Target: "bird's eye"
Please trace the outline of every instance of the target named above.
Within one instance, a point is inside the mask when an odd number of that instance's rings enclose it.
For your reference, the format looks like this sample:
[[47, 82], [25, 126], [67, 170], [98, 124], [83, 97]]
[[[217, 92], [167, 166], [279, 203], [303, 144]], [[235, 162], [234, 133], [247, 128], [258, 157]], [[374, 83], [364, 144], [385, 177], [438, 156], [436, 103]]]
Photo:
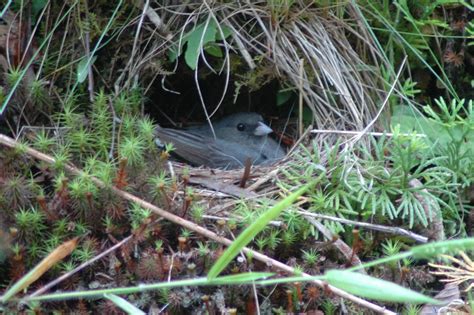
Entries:
[[245, 125], [242, 123], [240, 123], [237, 125], [237, 129], [240, 131], [244, 131], [245, 129]]

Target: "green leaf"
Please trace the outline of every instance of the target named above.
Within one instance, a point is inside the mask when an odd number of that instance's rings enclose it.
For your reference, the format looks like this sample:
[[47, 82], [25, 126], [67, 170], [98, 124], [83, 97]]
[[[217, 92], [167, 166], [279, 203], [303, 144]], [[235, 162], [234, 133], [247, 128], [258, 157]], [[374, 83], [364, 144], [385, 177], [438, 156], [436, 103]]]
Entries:
[[466, 238], [462, 239], [458, 239], [426, 244], [417, 246], [410, 249], [411, 253], [415, 259], [425, 259], [437, 256], [441, 254], [445, 254], [456, 253], [456, 252], [469, 250], [474, 248], [474, 238]]
[[217, 32], [216, 39], [217, 41], [221, 41], [221, 40], [225, 39], [233, 33], [231, 28], [230, 28], [227, 26], [223, 25], [222, 27], [221, 25], [222, 34], [223, 32], [223, 37], [221, 36], [221, 32], [219, 31]]
[[215, 43], [209, 43], [205, 48], [205, 52], [212, 56], [219, 58], [223, 58], [223, 54], [221, 48]]
[[255, 281], [274, 276], [274, 273], [258, 272], [251, 272], [247, 273], [243, 273], [232, 275], [225, 276], [216, 278], [209, 282], [210, 285], [228, 285], [247, 284], [251, 283]]
[[46, 0], [33, 0], [32, 3], [32, 17], [35, 18], [43, 8], [44, 8], [48, 1]]
[[226, 26], [221, 26], [221, 31], [217, 27], [215, 20], [211, 19], [206, 27], [206, 21], [198, 25], [182, 37], [179, 44], [177, 43], [170, 47], [168, 51], [168, 57], [171, 62], [174, 62], [180, 55], [183, 51], [184, 44], [188, 44], [185, 50], [185, 60], [187, 64], [191, 69], [195, 70], [197, 66], [197, 62], [201, 52], [201, 46], [209, 54], [215, 57], [221, 58], [223, 55], [219, 46], [215, 45], [215, 41], [224, 39], [232, 34], [232, 30]]
[[276, 105], [279, 106], [283, 105], [284, 104], [290, 99], [293, 94], [294, 93], [290, 90], [280, 90], [277, 92], [276, 101]]
[[207, 278], [198, 278], [146, 284], [139, 284], [138, 286], [128, 287], [118, 287], [105, 289], [82, 291], [63, 292], [23, 298], [23, 301], [47, 301], [84, 298], [90, 299], [97, 298], [102, 298], [107, 294], [112, 295], [142, 293], [147, 291], [163, 289], [164, 288], [181, 288], [187, 286], [199, 286], [222, 285], [231, 285], [250, 284], [259, 280], [273, 276], [273, 273], [263, 272], [252, 272], [220, 277], [210, 280]]
[[303, 194], [319, 180], [322, 175], [321, 174], [318, 178], [302, 187], [279, 202], [265, 212], [253, 223], [239, 235], [211, 268], [208, 274], [208, 279], [212, 280], [217, 277], [220, 273], [245, 246], [254, 239], [257, 234], [264, 229], [269, 222], [274, 219], [284, 210], [291, 205]]
[[177, 43], [174, 44], [169, 48], [168, 55], [170, 61], [173, 62], [181, 55], [183, 51], [183, 47], [187, 42], [191, 33], [195, 30], [194, 29], [182, 36]]
[[426, 118], [425, 116], [408, 106], [402, 106], [395, 106], [391, 120], [392, 128], [400, 124], [400, 132], [409, 133], [416, 131], [417, 133], [426, 134], [429, 140], [428, 145], [432, 145], [434, 140], [435, 141], [444, 145], [451, 142], [451, 139], [448, 133], [442, 125]]
[[117, 306], [128, 314], [139, 315], [145, 315], [146, 313], [142, 311], [126, 300], [114, 294], [104, 294], [104, 297], [108, 299], [114, 303]]
[[208, 23], [204, 22], [197, 26], [194, 30], [189, 33], [189, 37], [187, 40], [187, 46], [185, 54], [185, 60], [188, 66], [194, 71], [197, 67], [198, 59], [201, 52], [201, 48], [206, 46], [210, 42], [215, 41], [217, 29], [214, 20], [210, 20]]
[[168, 51], [168, 58], [170, 62], [175, 62], [178, 57], [180, 52], [178, 48], [178, 44], [171, 46]]
[[305, 126], [309, 126], [313, 121], [313, 115], [312, 111], [308, 107], [304, 107], [303, 110], [303, 122]]
[[77, 79], [79, 83], [83, 83], [85, 80], [87, 76], [88, 72], [88, 66], [93, 64], [97, 58], [97, 56], [94, 56], [91, 58], [84, 57], [79, 63], [77, 67]]
[[439, 28], [449, 29], [449, 24], [441, 20], [435, 19], [426, 19], [424, 20], [414, 21], [417, 25], [422, 26], [436, 26], [441, 27]]
[[345, 291], [361, 297], [382, 301], [399, 302], [418, 304], [424, 303], [435, 304], [440, 304], [441, 302], [429, 297], [398, 285], [394, 283], [372, 277], [364, 274], [342, 270], [331, 270], [325, 273], [325, 280], [330, 284]]

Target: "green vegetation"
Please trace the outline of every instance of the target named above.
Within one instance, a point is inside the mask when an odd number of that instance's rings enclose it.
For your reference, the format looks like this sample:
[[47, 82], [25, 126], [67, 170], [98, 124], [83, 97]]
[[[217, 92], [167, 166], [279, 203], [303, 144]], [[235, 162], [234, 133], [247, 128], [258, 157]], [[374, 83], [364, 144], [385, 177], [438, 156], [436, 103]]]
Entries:
[[[73, 1], [65, 3], [41, 1], [4, 1], [0, 39], [9, 38], [8, 45], [0, 41], [0, 299], [0, 311], [7, 313], [17, 311], [21, 301], [30, 312], [141, 312], [156, 306], [171, 314], [191, 312], [263, 312], [288, 313], [318, 311], [336, 315], [343, 306], [351, 314], [383, 310], [416, 315], [426, 303], [435, 304], [440, 280], [447, 278], [459, 285], [463, 310], [472, 311], [473, 248], [474, 114], [473, 39], [472, 4], [466, 1], [439, 0], [325, 1], [312, 2], [283, 0], [243, 3], [235, 1], [196, 2], [173, 5], [169, 0], [143, 7], [147, 2]], [[157, 124], [178, 128], [234, 111], [262, 112], [292, 151], [286, 160], [269, 168], [252, 168], [250, 172], [209, 170], [185, 166], [175, 160], [172, 143], [157, 147], [154, 130]], [[66, 279], [32, 295], [65, 273], [71, 273]], [[371, 301], [363, 306], [350, 293]], [[342, 303], [339, 289], [348, 292]], [[71, 298], [67, 303], [51, 302]]]

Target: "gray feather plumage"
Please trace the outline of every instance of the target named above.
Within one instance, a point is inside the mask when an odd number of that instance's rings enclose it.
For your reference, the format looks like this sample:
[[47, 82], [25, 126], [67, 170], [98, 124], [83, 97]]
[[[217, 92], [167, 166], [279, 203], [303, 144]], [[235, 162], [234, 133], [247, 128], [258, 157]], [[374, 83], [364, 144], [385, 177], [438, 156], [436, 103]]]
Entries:
[[215, 139], [209, 125], [204, 125], [181, 130], [157, 127], [156, 134], [161, 142], [172, 143], [175, 148], [174, 153], [194, 165], [203, 165], [214, 168], [231, 169], [239, 168], [244, 166], [249, 157], [253, 165], [268, 165], [273, 163], [285, 156], [285, 152], [281, 146], [273, 139], [267, 135], [261, 136], [255, 136], [255, 130], [263, 125], [270, 130], [268, 127], [263, 124], [263, 120], [261, 116], [255, 113], [241, 113], [228, 116], [221, 120], [213, 123]]

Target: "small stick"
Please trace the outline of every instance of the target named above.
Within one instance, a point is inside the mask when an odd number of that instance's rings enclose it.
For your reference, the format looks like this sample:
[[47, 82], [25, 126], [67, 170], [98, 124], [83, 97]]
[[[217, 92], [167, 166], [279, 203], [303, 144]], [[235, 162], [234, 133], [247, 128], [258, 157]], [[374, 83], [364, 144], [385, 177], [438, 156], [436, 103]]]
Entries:
[[244, 171], [239, 184], [239, 187], [244, 188], [245, 188], [246, 183], [248, 180], [250, 176], [251, 166], [252, 166], [252, 162], [250, 158], [247, 158], [245, 162], [245, 164]]
[[368, 229], [375, 230], [382, 232], [400, 235], [406, 236], [413, 239], [418, 242], [423, 243], [427, 243], [429, 238], [398, 227], [390, 227], [382, 225], [368, 223], [366, 222], [360, 222], [331, 216], [313, 213], [305, 211], [298, 211], [301, 215], [313, 217], [318, 219], [329, 220], [346, 224], [363, 227]]
[[304, 59], [300, 59], [299, 78], [300, 78], [299, 83], [299, 119], [298, 124], [299, 134], [299, 138], [301, 138], [303, 134], [303, 127], [304, 129], [303, 122], [303, 94], [304, 92], [303, 87], [303, 83], [304, 63]]
[[[204, 219], [213, 220], [221, 220], [228, 221], [235, 220], [239, 221], [244, 220], [240, 217], [232, 218], [227, 217], [223, 217], [210, 215], [204, 215], [202, 216]], [[281, 227], [283, 226], [283, 222], [281, 221], [271, 221], [267, 224], [277, 227]]]
[[[360, 136], [364, 135], [377, 136], [383, 136], [392, 137], [395, 135], [392, 133], [372, 132], [358, 131], [333, 130], [328, 130], [314, 129], [310, 131], [313, 134], [339, 134], [353, 136]], [[423, 134], [411, 134], [401, 133], [398, 135], [406, 136], [427, 137], [427, 135]]]

